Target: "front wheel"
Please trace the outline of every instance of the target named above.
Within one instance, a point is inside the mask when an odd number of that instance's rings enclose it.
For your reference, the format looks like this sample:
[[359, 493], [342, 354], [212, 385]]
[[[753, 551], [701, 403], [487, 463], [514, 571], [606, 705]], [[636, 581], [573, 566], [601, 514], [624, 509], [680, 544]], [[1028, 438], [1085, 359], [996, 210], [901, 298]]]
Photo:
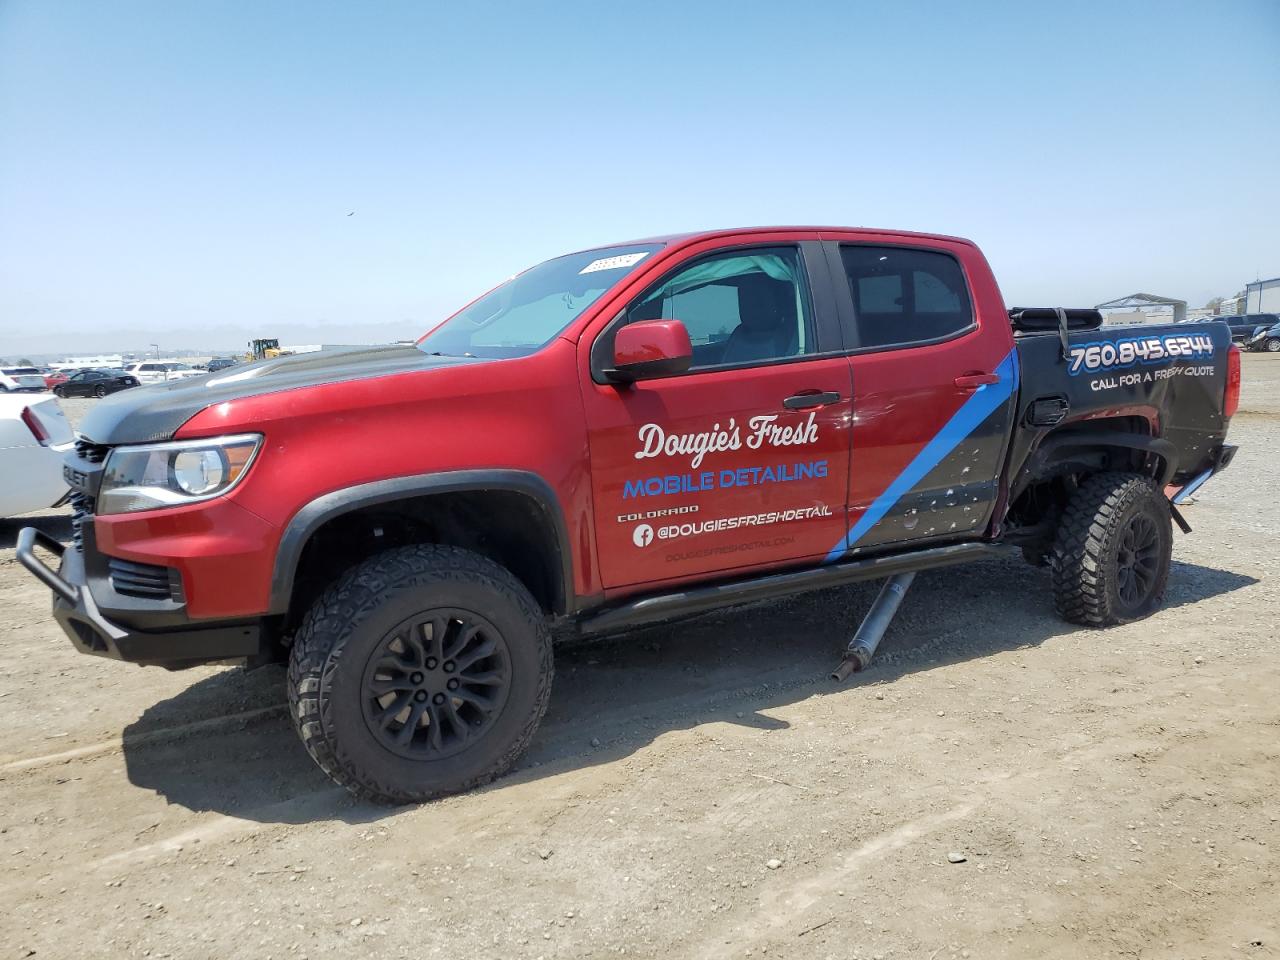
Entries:
[[1088, 626], [1101, 627], [1141, 620], [1156, 611], [1163, 600], [1171, 564], [1172, 534], [1169, 504], [1151, 478], [1133, 473], [1109, 472], [1089, 477], [1072, 496], [1062, 517], [1050, 559], [1051, 574], [1057, 612], [1066, 620]]
[[505, 772], [529, 744], [548, 704], [553, 673], [551, 640], [545, 617], [524, 585], [500, 565], [469, 551], [440, 545], [416, 545], [382, 553], [352, 568], [316, 601], [295, 635], [288, 676], [288, 697], [295, 727], [310, 755], [331, 779], [364, 799], [393, 804], [424, 801], [484, 784]]

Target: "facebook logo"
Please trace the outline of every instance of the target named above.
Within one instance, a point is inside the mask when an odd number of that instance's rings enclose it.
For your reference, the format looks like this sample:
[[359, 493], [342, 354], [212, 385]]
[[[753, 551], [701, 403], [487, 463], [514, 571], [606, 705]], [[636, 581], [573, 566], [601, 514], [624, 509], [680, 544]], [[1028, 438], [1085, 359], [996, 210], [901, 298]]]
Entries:
[[652, 527], [648, 524], [640, 524], [633, 530], [633, 542], [638, 547], [645, 547], [652, 543], [654, 538], [654, 532]]

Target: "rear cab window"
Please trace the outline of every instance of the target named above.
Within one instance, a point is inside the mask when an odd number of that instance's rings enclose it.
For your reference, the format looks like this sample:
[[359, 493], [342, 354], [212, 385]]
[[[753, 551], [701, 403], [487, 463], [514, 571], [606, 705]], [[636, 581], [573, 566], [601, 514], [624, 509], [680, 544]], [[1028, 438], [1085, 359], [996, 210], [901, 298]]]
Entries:
[[957, 336], [975, 326], [972, 303], [961, 266], [953, 256], [945, 252], [903, 247], [841, 244], [840, 253], [855, 312], [855, 330], [845, 332], [847, 341], [861, 348], [890, 348], [937, 342]]

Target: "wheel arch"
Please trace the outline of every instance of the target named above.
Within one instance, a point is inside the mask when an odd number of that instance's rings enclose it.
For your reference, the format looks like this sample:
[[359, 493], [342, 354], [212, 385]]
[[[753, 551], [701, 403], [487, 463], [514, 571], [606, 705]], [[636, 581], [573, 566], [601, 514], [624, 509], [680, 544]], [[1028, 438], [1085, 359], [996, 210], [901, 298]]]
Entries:
[[1048, 546], [1059, 517], [1075, 487], [1089, 476], [1109, 471], [1123, 471], [1147, 475], [1162, 488], [1168, 485], [1178, 468], [1178, 450], [1172, 442], [1151, 433], [1152, 425], [1146, 417], [1120, 416], [1066, 422], [1044, 433], [1012, 476], [1004, 532], [1006, 539], [1031, 547], [1033, 552]]
[[1145, 431], [1148, 425], [1143, 420], [1141, 428], [1133, 422], [1134, 418], [1111, 419], [1068, 422], [1046, 434], [1027, 458], [1020, 471], [1012, 493], [1015, 498], [1031, 485], [1051, 477], [1065, 465], [1080, 462], [1093, 467], [1091, 473], [1116, 468], [1114, 463], [1087, 464], [1087, 460], [1104, 456], [1114, 460], [1118, 455], [1132, 460], [1134, 454], [1147, 454], [1151, 459], [1149, 473], [1162, 488], [1170, 482], [1178, 467], [1178, 450], [1172, 442]]
[[[298, 573], [319, 533], [339, 523], [361, 517], [411, 517], [427, 511], [488, 502], [493, 506], [524, 507], [519, 521], [526, 540], [530, 537], [547, 553], [528, 557], [524, 570], [512, 569], [551, 614], [564, 615], [575, 611], [577, 604], [573, 584], [573, 556], [564, 516], [552, 487], [541, 477], [528, 471], [504, 469], [482, 469], [390, 478], [331, 491], [304, 505], [286, 525], [276, 552], [268, 613], [275, 616], [293, 613], [299, 586]], [[426, 541], [474, 547], [454, 537]], [[491, 523], [489, 531], [500, 529], [498, 523]], [[510, 558], [495, 556], [501, 562]]]

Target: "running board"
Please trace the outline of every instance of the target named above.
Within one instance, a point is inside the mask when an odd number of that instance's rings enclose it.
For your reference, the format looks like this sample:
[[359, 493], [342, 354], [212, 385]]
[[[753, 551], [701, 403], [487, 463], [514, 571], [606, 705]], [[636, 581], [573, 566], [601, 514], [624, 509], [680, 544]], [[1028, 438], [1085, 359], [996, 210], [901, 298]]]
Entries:
[[579, 621], [578, 628], [582, 636], [599, 635], [703, 612], [725, 606], [771, 599], [858, 581], [964, 563], [1012, 552], [1017, 548], [1004, 544], [975, 542], [957, 544], [843, 562], [795, 571], [737, 580], [710, 586], [700, 586], [674, 592], [648, 596], [589, 614]]

